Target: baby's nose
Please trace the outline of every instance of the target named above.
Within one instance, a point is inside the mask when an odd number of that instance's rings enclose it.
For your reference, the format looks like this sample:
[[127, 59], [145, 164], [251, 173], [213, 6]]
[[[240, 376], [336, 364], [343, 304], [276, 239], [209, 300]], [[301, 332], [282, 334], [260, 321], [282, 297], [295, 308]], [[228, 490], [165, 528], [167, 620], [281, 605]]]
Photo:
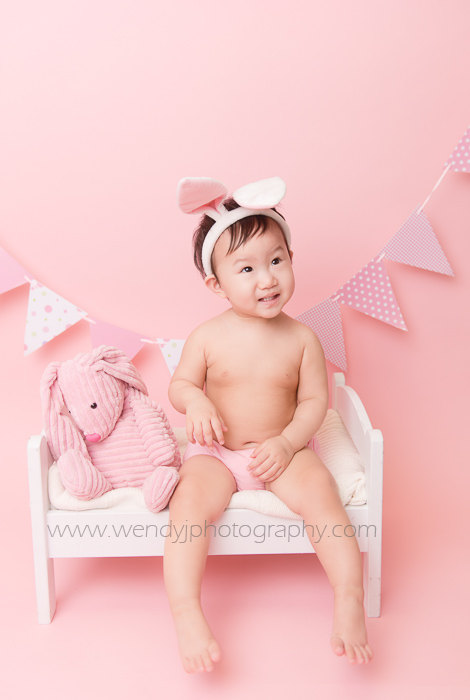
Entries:
[[99, 434], [95, 433], [91, 434], [86, 434], [85, 436], [85, 440], [93, 443], [98, 442], [101, 440], [101, 436]]

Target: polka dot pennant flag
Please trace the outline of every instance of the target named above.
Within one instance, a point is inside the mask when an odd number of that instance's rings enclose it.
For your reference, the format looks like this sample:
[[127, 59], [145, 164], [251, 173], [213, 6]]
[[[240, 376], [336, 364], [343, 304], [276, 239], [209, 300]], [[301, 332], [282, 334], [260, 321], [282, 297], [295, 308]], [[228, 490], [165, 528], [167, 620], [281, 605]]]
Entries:
[[24, 354], [28, 355], [54, 338], [85, 317], [87, 313], [35, 280], [31, 280], [30, 287], [24, 342]]
[[118, 347], [132, 360], [142, 348], [144, 344], [141, 339], [141, 334], [137, 334], [114, 325], [100, 321], [94, 323], [90, 323], [90, 336], [93, 347], [98, 347], [103, 344]]
[[184, 339], [175, 339], [157, 338], [157, 342], [159, 346], [166, 363], [171, 375], [173, 374], [179, 362], [185, 341]]
[[387, 259], [407, 264], [412, 266], [453, 276], [453, 272], [438, 241], [429, 221], [423, 211], [415, 210], [385, 247], [382, 252]]
[[19, 264], [17, 260], [8, 254], [4, 249], [0, 247], [0, 294], [27, 283], [26, 275], [29, 273]]
[[351, 307], [376, 319], [394, 326], [403, 330], [407, 330], [403, 317], [392, 289], [389, 277], [382, 262], [376, 258], [371, 261], [333, 295], [338, 301]]
[[460, 140], [445, 164], [445, 166], [450, 165], [453, 171], [458, 172], [470, 172], [470, 126]]
[[316, 333], [323, 348], [326, 359], [338, 367], [346, 371], [347, 367], [340, 309], [338, 302], [329, 298], [295, 318], [309, 327]]

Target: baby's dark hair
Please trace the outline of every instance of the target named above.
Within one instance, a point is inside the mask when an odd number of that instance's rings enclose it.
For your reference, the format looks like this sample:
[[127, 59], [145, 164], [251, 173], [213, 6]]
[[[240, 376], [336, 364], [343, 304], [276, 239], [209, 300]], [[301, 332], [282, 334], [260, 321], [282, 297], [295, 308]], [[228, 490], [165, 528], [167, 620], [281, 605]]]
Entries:
[[[248, 240], [258, 234], [264, 232], [269, 217], [261, 214], [258, 214], [245, 217], [235, 222], [226, 229], [230, 232], [231, 238], [228, 253], [235, 251]], [[206, 235], [215, 222], [211, 217], [204, 215], [201, 219], [199, 225], [193, 234], [194, 260], [195, 265], [204, 279], [206, 276], [202, 262], [202, 248]], [[230, 211], [240, 206], [231, 196], [223, 202], [224, 207]], [[285, 219], [285, 217], [273, 207], [272, 210]], [[216, 272], [213, 266], [211, 258], [211, 263], [214, 275], [216, 276]], [[286, 245], [289, 251], [289, 247], [286, 240]], [[285, 241], [284, 232], [282, 232]]]

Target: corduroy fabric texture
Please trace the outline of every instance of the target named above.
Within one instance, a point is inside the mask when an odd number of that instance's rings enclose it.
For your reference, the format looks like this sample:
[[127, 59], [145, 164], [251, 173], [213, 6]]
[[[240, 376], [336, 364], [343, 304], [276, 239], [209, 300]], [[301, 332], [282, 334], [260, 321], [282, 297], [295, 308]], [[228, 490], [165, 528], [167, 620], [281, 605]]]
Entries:
[[103, 345], [65, 362], [52, 362], [46, 368], [41, 379], [40, 389], [46, 435], [51, 452], [57, 463], [64, 487], [74, 496], [81, 499], [93, 499], [114, 488], [142, 486], [147, 507], [155, 513], [165, 507], [179, 479], [178, 471], [181, 465], [181, 458], [176, 439], [163, 409], [148, 397], [148, 391], [137, 370], [126, 355], [119, 349]]

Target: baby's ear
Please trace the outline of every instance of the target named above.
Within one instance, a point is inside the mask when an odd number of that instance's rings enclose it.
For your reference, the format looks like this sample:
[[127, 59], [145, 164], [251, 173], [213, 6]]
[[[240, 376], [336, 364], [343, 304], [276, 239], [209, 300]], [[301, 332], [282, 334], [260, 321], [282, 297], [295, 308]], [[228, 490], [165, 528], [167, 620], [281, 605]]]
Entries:
[[223, 298], [227, 298], [226, 294], [221, 287], [217, 279], [214, 274], [206, 276], [204, 282], [207, 288], [214, 293]]

